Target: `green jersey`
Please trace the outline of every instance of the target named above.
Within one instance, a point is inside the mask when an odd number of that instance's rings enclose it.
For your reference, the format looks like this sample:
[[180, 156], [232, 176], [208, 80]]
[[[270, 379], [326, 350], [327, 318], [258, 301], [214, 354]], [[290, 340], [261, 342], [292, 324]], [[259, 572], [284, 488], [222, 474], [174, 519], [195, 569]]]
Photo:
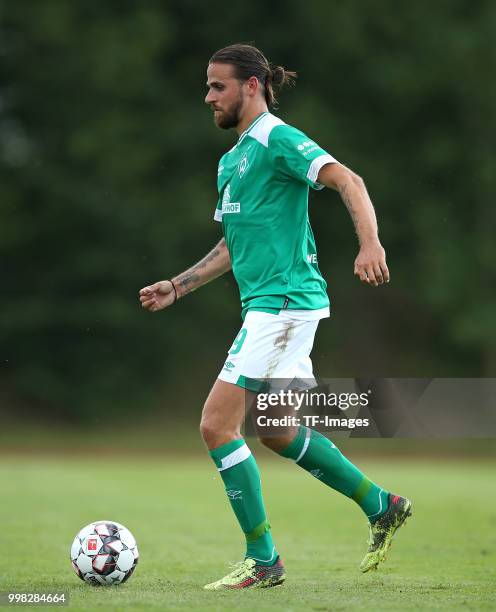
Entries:
[[244, 316], [249, 309], [278, 312], [282, 309], [316, 311], [330, 307], [325, 283], [318, 267], [316, 247], [308, 216], [308, 200], [309, 188], [322, 189], [316, 178], [322, 166], [337, 161], [303, 133], [267, 112], [259, 116], [240, 137], [236, 145], [221, 158], [218, 169], [218, 183], [219, 199], [214, 218], [222, 223], [224, 235], [231, 260], [233, 272], [239, 287]]

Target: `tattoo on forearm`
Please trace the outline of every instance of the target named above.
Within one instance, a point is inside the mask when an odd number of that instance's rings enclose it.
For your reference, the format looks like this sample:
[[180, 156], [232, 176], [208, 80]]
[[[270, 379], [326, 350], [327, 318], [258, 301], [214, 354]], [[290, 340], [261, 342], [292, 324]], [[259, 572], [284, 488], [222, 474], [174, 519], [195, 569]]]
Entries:
[[209, 263], [213, 260], [220, 255], [220, 251], [217, 249], [215, 249], [206, 256], [199, 262], [194, 267], [194, 269], [203, 268]]
[[185, 289], [193, 290], [196, 284], [202, 281], [200, 271], [207, 267], [209, 264], [221, 255], [222, 247], [218, 248], [219, 244], [199, 262], [193, 266], [193, 267], [177, 277], [176, 281], [178, 285]]
[[199, 281], [201, 277], [197, 274], [193, 273], [188, 273], [187, 275], [179, 279], [179, 282], [178, 280], [180, 286], [186, 288], [191, 285]]

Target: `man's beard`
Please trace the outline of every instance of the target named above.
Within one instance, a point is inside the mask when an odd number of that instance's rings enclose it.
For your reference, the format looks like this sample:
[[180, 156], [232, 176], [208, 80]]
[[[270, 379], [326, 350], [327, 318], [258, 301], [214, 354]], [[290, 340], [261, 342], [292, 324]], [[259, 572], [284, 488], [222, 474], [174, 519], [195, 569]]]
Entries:
[[243, 100], [241, 96], [239, 98], [232, 106], [229, 110], [219, 111], [223, 114], [219, 116], [216, 120], [216, 124], [219, 128], [224, 129], [229, 129], [234, 128], [238, 125], [240, 121], [241, 109], [243, 104]]

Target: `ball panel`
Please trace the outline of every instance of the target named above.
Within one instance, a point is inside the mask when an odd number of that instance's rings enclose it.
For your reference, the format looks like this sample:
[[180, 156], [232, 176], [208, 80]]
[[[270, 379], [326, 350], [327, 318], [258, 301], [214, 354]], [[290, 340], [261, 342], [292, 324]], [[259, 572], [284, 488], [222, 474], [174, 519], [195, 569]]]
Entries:
[[107, 522], [96, 523], [94, 529], [95, 531], [102, 539], [109, 536], [114, 536], [118, 535], [119, 527], [112, 522], [106, 521]]
[[74, 570], [80, 579], [84, 580], [83, 574], [81, 572], [79, 568], [74, 560], [71, 561]]
[[117, 559], [117, 563], [116, 568], [124, 572], [128, 571], [133, 565], [135, 561], [134, 555], [131, 550], [127, 549], [122, 551], [119, 555]]
[[103, 548], [105, 552], [114, 553], [119, 553], [121, 552], [123, 548], [123, 544], [121, 540], [117, 538], [114, 539], [110, 538], [105, 538], [104, 546]]
[[94, 529], [95, 533], [102, 537], [102, 538], [110, 535], [110, 532], [106, 523], [99, 523], [95, 525]]
[[118, 530], [125, 529], [127, 528], [123, 525], [115, 521], [106, 521], [109, 522], [116, 526]]
[[79, 555], [82, 550], [80, 541], [78, 537], [76, 537], [73, 542], [72, 547], [71, 545], [70, 557], [73, 561], [77, 559]]
[[136, 565], [134, 565], [125, 575], [121, 582], [122, 583], [126, 582], [129, 579], [133, 573], [135, 569]]
[[120, 529], [119, 533], [121, 541], [129, 548], [134, 548], [136, 545], [136, 541], [134, 537], [128, 529], [124, 528]]
[[[115, 559], [111, 555], [105, 554], [99, 554], [94, 557], [92, 565], [94, 570], [101, 574], [105, 573], [110, 573], [114, 571], [115, 565]], [[111, 569], [108, 567], [111, 566]]]
[[87, 572], [92, 572], [93, 569], [92, 564], [92, 559], [84, 554], [85, 553], [81, 553], [77, 559], [76, 564], [78, 568], [79, 568], [83, 575], [89, 573]]
[[119, 570], [114, 570], [114, 571], [105, 577], [108, 584], [117, 584], [121, 582], [124, 578], [126, 574], [123, 572]]

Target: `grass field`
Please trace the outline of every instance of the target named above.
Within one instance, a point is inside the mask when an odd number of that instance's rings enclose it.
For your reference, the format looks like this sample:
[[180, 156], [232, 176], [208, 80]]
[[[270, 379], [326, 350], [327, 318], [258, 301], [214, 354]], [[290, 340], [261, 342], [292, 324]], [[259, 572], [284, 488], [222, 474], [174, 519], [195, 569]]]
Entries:
[[[243, 552], [240, 535], [224, 495], [222, 483], [207, 455], [190, 458], [72, 457], [15, 456], [0, 456], [1, 523], [0, 591], [69, 591], [71, 610], [158, 610], [181, 609], [208, 610], [367, 610], [496, 609], [496, 463], [493, 459], [472, 461], [440, 460], [362, 460], [358, 462], [369, 476], [395, 491], [410, 496], [414, 502], [414, 516], [398, 535], [387, 561], [378, 572], [362, 575], [357, 569], [366, 547], [367, 528], [360, 510], [355, 504], [330, 490], [291, 463], [277, 458], [261, 461], [266, 502], [276, 543], [285, 561], [289, 578], [283, 587], [257, 591], [206, 593], [200, 587], [226, 573], [228, 563], [239, 560]], [[74, 535], [85, 524], [103, 518], [122, 522], [136, 535], [142, 557], [133, 578], [121, 587], [95, 588], [82, 583], [73, 572], [67, 555]]]

